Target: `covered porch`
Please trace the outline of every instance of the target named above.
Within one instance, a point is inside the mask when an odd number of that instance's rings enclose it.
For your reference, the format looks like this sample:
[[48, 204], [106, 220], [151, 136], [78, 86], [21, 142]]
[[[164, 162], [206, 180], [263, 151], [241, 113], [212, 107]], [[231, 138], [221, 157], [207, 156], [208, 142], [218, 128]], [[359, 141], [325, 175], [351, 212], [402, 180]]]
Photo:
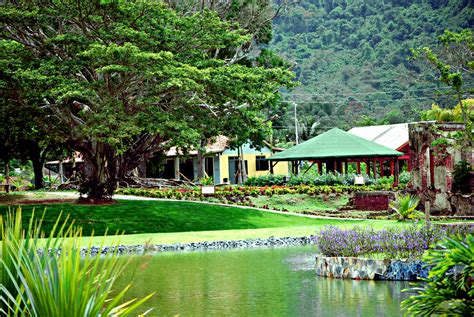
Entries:
[[[306, 173], [313, 166], [317, 167], [317, 171], [320, 175], [324, 172], [331, 172], [348, 173], [349, 169], [349, 164], [353, 164], [357, 173], [360, 174], [364, 173], [369, 175], [373, 172], [374, 178], [393, 175], [395, 184], [398, 184], [399, 166], [399, 161], [398, 157], [404, 154], [397, 151], [336, 128], [334, 128], [326, 132], [309, 140], [270, 157], [269, 160], [274, 162], [283, 161], [290, 161], [292, 174]], [[307, 161], [311, 163], [309, 167], [304, 171], [300, 171], [301, 161]], [[364, 162], [364, 168], [361, 167]]]

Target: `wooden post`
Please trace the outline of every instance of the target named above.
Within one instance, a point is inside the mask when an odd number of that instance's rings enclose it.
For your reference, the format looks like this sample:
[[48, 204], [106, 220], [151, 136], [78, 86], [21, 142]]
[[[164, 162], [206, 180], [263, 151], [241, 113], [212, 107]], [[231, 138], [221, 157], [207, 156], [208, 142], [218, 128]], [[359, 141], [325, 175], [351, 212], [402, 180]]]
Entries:
[[425, 202], [425, 225], [428, 227], [430, 227], [430, 202], [431, 201], [427, 200]]
[[361, 170], [360, 161], [358, 161], [356, 162], [357, 170], [357, 174], [361, 174]]
[[394, 158], [396, 159], [392, 159], [390, 162], [391, 175], [393, 176], [394, 174], [394, 160], [398, 160], [398, 158]]
[[322, 161], [318, 161], [318, 174], [321, 175], [322, 175], [323, 170], [322, 165]]
[[10, 165], [8, 159], [5, 163], [5, 171], [6, 183], [6, 187], [5, 189], [6, 193], [10, 193]]
[[399, 180], [399, 162], [398, 158], [395, 158], [394, 163], [394, 186], [398, 186]]
[[384, 166], [383, 162], [384, 163], [383, 159], [381, 159], [379, 160], [380, 168], [380, 173], [381, 177], [384, 177]]
[[59, 172], [58, 170], [59, 176], [60, 184], [63, 184], [64, 182], [64, 170], [62, 161], [59, 161]]
[[377, 160], [375, 159], [373, 159], [373, 169], [374, 179], [377, 179]]
[[174, 159], [174, 177], [176, 180], [180, 180], [180, 160], [178, 156], [177, 155]]
[[366, 162], [366, 173], [370, 178], [370, 160], [369, 158]]
[[345, 160], [344, 165], [344, 173], [347, 174], [348, 174], [348, 162], [349, 161]]

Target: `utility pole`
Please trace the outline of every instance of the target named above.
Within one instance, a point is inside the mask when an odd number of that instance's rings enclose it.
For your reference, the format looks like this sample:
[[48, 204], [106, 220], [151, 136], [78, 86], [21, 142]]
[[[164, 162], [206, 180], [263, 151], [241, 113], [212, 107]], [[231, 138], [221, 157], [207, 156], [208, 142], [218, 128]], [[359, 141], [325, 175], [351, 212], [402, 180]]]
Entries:
[[[294, 108], [294, 114], [295, 132], [295, 142], [297, 146], [299, 144], [298, 129], [297, 112], [297, 106], [296, 102], [293, 102]], [[301, 163], [302, 165], [302, 162], [301, 162], [295, 166], [295, 170], [294, 173], [297, 174], [298, 174], [298, 168]]]
[[297, 146], [299, 144], [298, 129], [297, 112], [297, 105], [294, 101], [293, 103], [294, 107], [294, 116], [295, 132], [295, 140]]

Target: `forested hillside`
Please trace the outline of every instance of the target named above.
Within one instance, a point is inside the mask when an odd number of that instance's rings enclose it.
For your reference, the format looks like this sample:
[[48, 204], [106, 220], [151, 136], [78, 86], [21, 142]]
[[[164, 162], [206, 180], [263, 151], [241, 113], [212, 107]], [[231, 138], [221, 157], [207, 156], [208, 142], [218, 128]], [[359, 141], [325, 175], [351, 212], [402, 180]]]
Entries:
[[[379, 122], [396, 123], [417, 120], [419, 110], [429, 108], [434, 101], [445, 106], [454, 104], [452, 97], [442, 96], [451, 90], [436, 80], [436, 72], [423, 62], [410, 60], [410, 48], [438, 45], [438, 37], [447, 29], [457, 31], [474, 26], [474, 1], [463, 0], [301, 0], [286, 7], [274, 21], [273, 36], [270, 48], [292, 63], [301, 85], [285, 96], [285, 100], [296, 102], [298, 118], [303, 139], [336, 126], [347, 129], [356, 124], [371, 123], [365, 115]], [[285, 135], [289, 135], [288, 139], [294, 138], [293, 105], [288, 105], [281, 120], [275, 123], [276, 135], [282, 142]], [[464, 84], [468, 87], [474, 86], [471, 79]], [[280, 4], [283, 0], [275, 0]]]

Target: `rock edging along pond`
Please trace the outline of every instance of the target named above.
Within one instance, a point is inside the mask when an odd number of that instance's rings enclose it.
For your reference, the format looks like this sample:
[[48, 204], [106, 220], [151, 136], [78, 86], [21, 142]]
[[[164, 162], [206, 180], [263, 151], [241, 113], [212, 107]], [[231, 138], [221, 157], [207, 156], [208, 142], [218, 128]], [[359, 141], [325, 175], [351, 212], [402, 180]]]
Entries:
[[417, 260], [394, 260], [388, 259], [380, 260], [352, 257], [334, 257], [316, 256], [316, 275], [335, 278], [363, 280], [415, 280], [428, 277], [429, 269], [424, 262]]
[[116, 250], [117, 254], [143, 254], [144, 252], [189, 251], [222, 250], [227, 249], [248, 248], [288, 246], [299, 246], [303, 245], [314, 244], [314, 240], [313, 237], [271, 237], [264, 239], [259, 238], [255, 239], [238, 240], [202, 242], [184, 243], [144, 245], [133, 245], [127, 246], [121, 245], [117, 247], [98, 247], [94, 246], [90, 248], [87, 247], [81, 248], [81, 254], [84, 256], [89, 253], [93, 256], [98, 255], [105, 255]]

